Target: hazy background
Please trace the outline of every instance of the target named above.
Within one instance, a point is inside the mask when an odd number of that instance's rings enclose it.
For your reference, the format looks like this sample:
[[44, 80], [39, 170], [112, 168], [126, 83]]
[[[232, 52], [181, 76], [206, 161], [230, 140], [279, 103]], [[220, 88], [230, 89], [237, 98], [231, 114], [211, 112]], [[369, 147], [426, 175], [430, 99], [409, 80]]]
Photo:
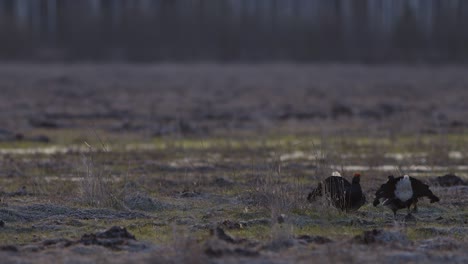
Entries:
[[269, 62], [273, 61], [314, 62], [326, 61], [379, 63], [394, 62], [466, 63], [468, 59], [468, 1], [457, 0], [244, 0], [27, 0], [0, 0], [0, 59], [25, 61], [88, 61], [153, 62], [168, 61], [183, 62], [206, 61], [235, 62]]
[[464, 133], [468, 127], [467, 117], [468, 77], [465, 65], [468, 60], [468, 1], [456, 0], [0, 0], [0, 118], [11, 139], [16, 131], [24, 133], [38, 129], [65, 129], [76, 130], [93, 127], [112, 132], [129, 132], [147, 136], [184, 135], [237, 134], [241, 131], [256, 133], [352, 133], [381, 136], [404, 133]]

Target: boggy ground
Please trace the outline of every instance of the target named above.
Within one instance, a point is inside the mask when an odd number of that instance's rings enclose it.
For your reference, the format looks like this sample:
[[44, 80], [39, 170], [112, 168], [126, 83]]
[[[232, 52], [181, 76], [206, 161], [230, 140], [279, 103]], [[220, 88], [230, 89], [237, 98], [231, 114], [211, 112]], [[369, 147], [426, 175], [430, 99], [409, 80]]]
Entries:
[[[466, 183], [468, 139], [463, 118], [467, 78], [459, 68], [331, 66], [217, 66], [209, 65], [175, 66], [77, 65], [73, 66], [3, 65], [0, 70], [2, 90], [2, 121], [0, 159], [0, 256], [3, 262], [48, 263], [52, 261], [90, 263], [98, 262], [231, 263], [373, 262], [467, 263], [468, 238], [467, 218], [468, 188], [462, 183], [443, 187], [436, 177], [450, 172], [459, 175]], [[371, 203], [375, 191], [389, 174], [409, 173], [428, 183], [442, 202], [434, 204], [422, 201], [413, 221], [406, 221], [402, 209], [395, 222], [389, 209], [373, 206], [369, 203], [356, 212], [346, 214], [330, 208], [324, 200], [311, 204], [306, 201], [307, 194], [316, 183], [334, 170], [342, 171], [347, 179], [356, 170], [363, 174], [361, 184]], [[127, 228], [105, 231], [114, 226]]]

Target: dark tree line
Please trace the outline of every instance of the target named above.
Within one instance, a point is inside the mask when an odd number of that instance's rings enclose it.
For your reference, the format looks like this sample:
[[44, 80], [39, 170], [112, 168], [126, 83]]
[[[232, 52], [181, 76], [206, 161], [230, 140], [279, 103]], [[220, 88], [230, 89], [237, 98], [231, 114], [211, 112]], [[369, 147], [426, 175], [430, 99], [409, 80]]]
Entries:
[[447, 62], [464, 63], [468, 61], [468, 1], [462, 0], [78, 0], [0, 0], [0, 60], [109, 60], [142, 61], [240, 61], [248, 62], [285, 61], [404, 62]]

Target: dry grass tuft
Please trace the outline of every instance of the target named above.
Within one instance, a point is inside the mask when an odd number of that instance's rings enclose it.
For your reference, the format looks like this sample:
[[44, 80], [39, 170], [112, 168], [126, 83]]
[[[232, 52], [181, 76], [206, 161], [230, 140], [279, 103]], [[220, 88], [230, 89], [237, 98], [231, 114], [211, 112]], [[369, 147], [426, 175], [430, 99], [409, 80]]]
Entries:
[[271, 216], [274, 221], [283, 215], [287, 215], [295, 209], [304, 207], [305, 197], [303, 185], [300, 181], [286, 181], [286, 177], [281, 174], [281, 165], [279, 162], [276, 166], [265, 173], [258, 174], [256, 180], [254, 189], [252, 193], [254, 200], [258, 205], [267, 209], [271, 212]]
[[[105, 149], [98, 152], [92, 150], [86, 154], [82, 154], [83, 174], [83, 178], [81, 182], [79, 196], [81, 202], [85, 205], [95, 207], [101, 207], [119, 209], [125, 208], [123, 201], [125, 194], [125, 188], [120, 188], [116, 181], [111, 175], [110, 171], [106, 170], [105, 167], [96, 165], [95, 159], [95, 155], [105, 153]], [[93, 147], [87, 145], [91, 148]]]

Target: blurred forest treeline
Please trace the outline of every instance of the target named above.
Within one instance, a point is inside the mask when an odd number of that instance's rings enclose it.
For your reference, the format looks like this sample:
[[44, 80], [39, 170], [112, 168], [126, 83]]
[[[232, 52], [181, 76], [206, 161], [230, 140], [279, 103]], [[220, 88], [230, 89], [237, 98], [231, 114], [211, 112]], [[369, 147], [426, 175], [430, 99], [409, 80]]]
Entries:
[[253, 62], [288, 61], [302, 62], [317, 61], [386, 63], [393, 62], [468, 63], [468, 0], [462, 0], [0, 0], [0, 60], [53, 61], [168, 61], [185, 62], [198, 61]]

